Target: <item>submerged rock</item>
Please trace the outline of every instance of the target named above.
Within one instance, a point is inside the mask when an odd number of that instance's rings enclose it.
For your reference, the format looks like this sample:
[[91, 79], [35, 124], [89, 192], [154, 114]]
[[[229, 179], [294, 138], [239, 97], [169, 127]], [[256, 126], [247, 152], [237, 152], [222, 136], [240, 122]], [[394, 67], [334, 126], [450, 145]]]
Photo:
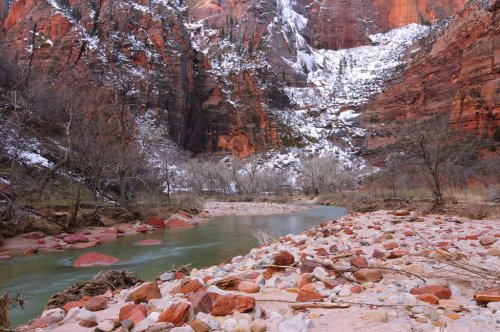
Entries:
[[73, 263], [73, 267], [85, 267], [102, 265], [106, 266], [115, 264], [120, 260], [116, 258], [96, 252], [92, 252], [90, 253], [86, 253], [78, 257]]

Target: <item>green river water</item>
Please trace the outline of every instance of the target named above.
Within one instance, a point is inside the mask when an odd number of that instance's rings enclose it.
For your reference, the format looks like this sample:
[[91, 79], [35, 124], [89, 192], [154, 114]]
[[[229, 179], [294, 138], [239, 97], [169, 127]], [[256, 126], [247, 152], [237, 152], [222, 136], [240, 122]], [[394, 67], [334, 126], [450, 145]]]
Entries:
[[[0, 264], [0, 294], [7, 291], [11, 296], [20, 293], [26, 297], [27, 303], [24, 310], [14, 310], [9, 314], [13, 325], [25, 323], [40, 314], [51, 295], [73, 284], [92, 278], [101, 270], [114, 269], [122, 269], [136, 272], [138, 276], [144, 279], [152, 279], [173, 266], [188, 264], [196, 268], [204, 267], [218, 264], [238, 255], [243, 255], [257, 245], [257, 240], [251, 235], [251, 231], [257, 228], [265, 230], [273, 236], [280, 236], [299, 233], [322, 222], [338, 218], [348, 213], [345, 209], [336, 207], [317, 207], [289, 215], [259, 216], [227, 216], [214, 218], [205, 226], [182, 230], [167, 230], [148, 234], [120, 238], [116, 241], [106, 242], [97, 247], [86, 249], [11, 258]], [[119, 258], [120, 262], [113, 266], [108, 267], [72, 268], [72, 261], [83, 253], [93, 251], [103, 253]], [[134, 245], [139, 241], [146, 239], [158, 239], [163, 241], [163, 245], [144, 247]]]

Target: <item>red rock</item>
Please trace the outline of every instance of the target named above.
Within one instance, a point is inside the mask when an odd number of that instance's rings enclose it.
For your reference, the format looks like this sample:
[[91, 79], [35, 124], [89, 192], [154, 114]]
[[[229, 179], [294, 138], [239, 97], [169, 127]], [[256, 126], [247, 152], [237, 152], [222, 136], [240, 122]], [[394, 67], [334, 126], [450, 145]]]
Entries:
[[301, 287], [299, 293], [296, 299], [296, 302], [305, 302], [309, 301], [322, 299], [323, 297], [316, 289], [315, 284], [312, 283], [304, 285], [302, 288]]
[[162, 241], [161, 240], [151, 239], [145, 239], [147, 240], [143, 240], [136, 243], [136, 245], [141, 246], [152, 246], [161, 245], [162, 243]]
[[415, 288], [411, 288], [410, 293], [414, 295], [431, 294], [435, 296], [440, 299], [450, 299], [451, 295], [451, 292], [449, 288], [443, 286], [437, 285], [432, 285], [428, 286], [421, 287]]
[[135, 231], [138, 233], [143, 234], [148, 232], [148, 227], [144, 226], [139, 226], [135, 228]]
[[166, 322], [171, 323], [175, 326], [182, 326], [187, 317], [188, 317], [190, 306], [188, 303], [180, 302], [176, 302], [167, 309], [161, 313], [157, 321], [158, 322]]
[[480, 244], [483, 246], [491, 245], [495, 243], [498, 240], [494, 237], [488, 236], [490, 237], [484, 237], [479, 240]]
[[131, 298], [131, 300], [135, 303], [147, 302], [153, 299], [158, 299], [162, 297], [161, 294], [160, 290], [157, 283], [155, 282], [150, 282], [144, 284], [135, 290], [130, 294]]
[[45, 245], [46, 243], [46, 241], [42, 239], [38, 239], [40, 240], [37, 240], [37, 244], [40, 245]]
[[387, 243], [386, 243], [382, 246], [387, 250], [391, 250], [399, 247], [399, 245], [395, 242], [389, 242]]
[[345, 284], [347, 281], [347, 280], [341, 277], [339, 277], [332, 280], [326, 281], [324, 282], [326, 287], [326, 288], [331, 289], [335, 288], [337, 286]]
[[131, 320], [136, 324], [146, 318], [147, 312], [147, 308], [145, 305], [141, 304], [129, 304], [122, 307], [120, 308], [119, 315], [119, 320], [121, 321], [126, 319], [130, 319]]
[[417, 298], [418, 299], [425, 302], [432, 304], [439, 304], [439, 298], [432, 294], [420, 294], [422, 295], [418, 295]]
[[273, 258], [274, 265], [285, 266], [290, 266], [295, 262], [295, 258], [294, 257], [290, 252], [286, 251], [280, 251], [282, 252], [278, 252]]
[[253, 282], [246, 281], [242, 281], [237, 287], [238, 291], [248, 293], [257, 293], [261, 290], [260, 289], [259, 285]]
[[356, 280], [364, 282], [375, 282], [380, 281], [383, 277], [382, 275], [378, 270], [366, 268], [363, 268], [359, 270], [354, 272], [353, 274], [356, 279]]
[[75, 249], [84, 249], [93, 247], [97, 246], [98, 243], [94, 241], [89, 241], [91, 242], [83, 243], [77, 243], [70, 246], [70, 248]]
[[79, 323], [79, 325], [83, 327], [90, 328], [98, 326], [98, 323], [94, 321], [88, 320], [81, 320]]
[[348, 235], [352, 235], [354, 234], [353, 230], [352, 230], [349, 228], [345, 228], [344, 227], [343, 232]]
[[210, 330], [210, 329], [209, 325], [204, 322], [200, 320], [193, 320], [188, 323], [191, 328], [192, 328], [194, 332], [209, 332]]
[[257, 271], [253, 271], [255, 272], [251, 272], [245, 275], [245, 278], [248, 279], [255, 279], [261, 275], [261, 273]]
[[107, 230], [107, 231], [102, 232], [94, 237], [100, 241], [108, 241], [117, 239], [118, 235], [119, 234], [115, 231], [111, 230]]
[[176, 216], [178, 215], [172, 215], [165, 223], [165, 227], [169, 229], [177, 229], [192, 228], [196, 226], [192, 225], [189, 221], [182, 217]]
[[185, 278], [186, 276], [183, 272], [177, 271], [175, 271], [174, 274], [174, 280], [179, 280]]
[[203, 287], [204, 286], [200, 283], [198, 279], [194, 279], [194, 280], [189, 281], [182, 286], [179, 292], [185, 294], [191, 293], [196, 291]]
[[108, 265], [113, 265], [119, 261], [117, 258], [99, 253], [95, 252], [89, 252], [91, 253], [86, 253], [78, 257], [73, 263], [73, 267], [85, 267], [101, 265], [107, 266]]
[[407, 237], [411, 237], [414, 236], [414, 233], [411, 231], [407, 231], [403, 234]]
[[156, 228], [163, 229], [165, 228], [165, 224], [163, 218], [162, 218], [159, 216], [152, 216], [148, 218], [146, 222], [147, 224]]
[[352, 287], [351, 285], [350, 291], [355, 294], [359, 294], [362, 290], [362, 289], [360, 285], [353, 285]]
[[107, 309], [107, 300], [105, 297], [101, 296], [95, 296], [97, 297], [92, 297], [85, 302], [84, 307], [85, 309], [93, 312]]
[[192, 294], [187, 297], [188, 301], [191, 303], [195, 314], [199, 313], [200, 312], [206, 313], [210, 313], [213, 307], [213, 301], [209, 294], [203, 289]]
[[500, 302], [500, 288], [496, 287], [479, 292], [474, 295], [474, 299], [475, 299], [477, 303], [483, 304], [491, 302]]
[[385, 257], [385, 254], [381, 251], [377, 249], [374, 249], [372, 256], [373, 258], [382, 259]]
[[66, 303], [63, 307], [63, 309], [67, 312], [71, 309], [77, 307], [82, 307], [85, 305], [86, 301], [85, 300], [82, 300], [78, 301], [70, 301]]
[[90, 242], [89, 241], [88, 237], [83, 235], [75, 234], [73, 235], [69, 235], [65, 237], [64, 237], [63, 241], [69, 244], [82, 243]]
[[241, 296], [235, 295], [229, 294], [231, 295], [221, 295], [217, 297], [215, 301], [212, 309], [211, 314], [215, 316], [223, 316], [230, 315], [236, 312], [244, 313], [253, 310], [255, 306], [255, 298], [247, 296]]
[[297, 282], [296, 287], [299, 289], [303, 287], [304, 285], [312, 283], [312, 276], [309, 274], [301, 274], [298, 279]]
[[317, 248], [319, 249], [315, 249], [316, 255], [319, 256], [328, 256], [329, 254], [329, 252], [324, 248]]
[[368, 267], [368, 263], [364, 257], [356, 257], [352, 259], [351, 259], [350, 263], [352, 264], [350, 265], [360, 268], [364, 268]]
[[466, 240], [478, 240], [479, 238], [479, 236], [477, 235], [467, 235], [463, 238]]
[[394, 259], [402, 257], [406, 255], [407, 253], [407, 251], [403, 250], [394, 250], [389, 253], [386, 258], [389, 259]]
[[302, 274], [305, 273], [312, 273], [316, 267], [320, 266], [322, 265], [318, 263], [310, 260], [303, 260], [300, 266], [300, 271]]
[[41, 232], [30, 232], [32, 233], [27, 233], [22, 235], [22, 237], [26, 239], [30, 239], [34, 240], [42, 238], [45, 235]]

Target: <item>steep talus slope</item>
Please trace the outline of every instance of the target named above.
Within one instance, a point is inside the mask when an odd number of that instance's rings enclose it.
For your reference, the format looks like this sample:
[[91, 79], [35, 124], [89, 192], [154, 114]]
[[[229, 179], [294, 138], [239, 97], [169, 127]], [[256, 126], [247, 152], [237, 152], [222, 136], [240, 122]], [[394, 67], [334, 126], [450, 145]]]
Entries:
[[[384, 122], [431, 116], [441, 112], [450, 113], [450, 123], [480, 135], [491, 136], [496, 127], [500, 126], [500, 19], [498, 10], [500, 6], [499, 1], [471, 2], [444, 29], [421, 41], [420, 50], [407, 69], [388, 86], [385, 91], [377, 96], [366, 106], [364, 114], [367, 120], [376, 118]], [[369, 148], [378, 146], [377, 141], [385, 139], [379, 137], [368, 141]]]

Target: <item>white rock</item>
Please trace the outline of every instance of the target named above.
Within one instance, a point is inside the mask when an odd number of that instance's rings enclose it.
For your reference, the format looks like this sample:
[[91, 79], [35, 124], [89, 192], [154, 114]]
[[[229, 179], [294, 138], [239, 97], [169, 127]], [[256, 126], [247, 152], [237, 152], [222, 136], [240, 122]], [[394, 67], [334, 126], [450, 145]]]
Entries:
[[274, 311], [270, 313], [269, 316], [270, 319], [281, 319], [282, 317], [283, 316], [279, 313]]
[[213, 293], [221, 295], [226, 295], [230, 293], [226, 291], [221, 289], [214, 285], [212, 285], [208, 287], [207, 290], [208, 293]]
[[174, 280], [175, 277], [173, 272], [169, 272], [162, 274], [159, 276], [160, 280], [166, 282], [166, 281], [170, 281]]
[[159, 312], [151, 312], [147, 317], [147, 319], [151, 321], [152, 322], [157, 322], [158, 318], [159, 318], [160, 314]]
[[222, 330], [228, 332], [232, 332], [238, 324], [238, 322], [233, 318], [227, 318], [221, 325]]
[[316, 267], [313, 271], [313, 276], [319, 280], [323, 280], [328, 278], [329, 276], [328, 272], [322, 267]]
[[196, 317], [197, 319], [204, 322], [205, 323], [209, 326], [211, 330], [216, 330], [220, 328], [220, 325], [218, 321], [212, 315], [200, 312], [196, 315]]
[[233, 316], [233, 318], [237, 320], [240, 325], [242, 323], [239, 321], [246, 321], [246, 324], [249, 324], [252, 320], [251, 316], [249, 314], [243, 313], [235, 313]]
[[146, 319], [145, 319], [136, 324], [135, 325], [132, 330], [132, 332], [140, 332], [145, 331], [152, 325], [150, 321]]
[[434, 279], [427, 279], [426, 281], [426, 285], [435, 285], [444, 286], [448, 286], [448, 281], [445, 279], [441, 278], [438, 278]]
[[462, 296], [462, 292], [458, 286], [452, 284], [452, 285], [449, 286], [449, 288], [452, 293], [452, 298], [457, 298], [461, 296]]
[[267, 324], [265, 320], [261, 319], [255, 319], [249, 326], [250, 330], [253, 332], [265, 332], [267, 329]]
[[389, 318], [388, 312], [385, 310], [369, 310], [371, 311], [366, 311], [364, 314], [364, 319], [376, 322], [388, 322]]
[[494, 310], [500, 311], [500, 302], [489, 302], [487, 305], [488, 308]]
[[170, 330], [170, 332], [194, 332], [194, 330], [189, 326], [184, 326], [182, 327], [175, 327]]
[[165, 310], [172, 305], [173, 301], [172, 301], [171, 297], [164, 297], [166, 298], [157, 299], [153, 299], [148, 302], [147, 309], [148, 314], [153, 312], [157, 312], [160, 313]]
[[342, 288], [338, 294], [341, 297], [347, 297], [351, 295], [352, 294], [349, 288], [347, 287], [343, 287], [345, 288]]
[[97, 317], [94, 313], [87, 310], [83, 308], [76, 307], [69, 310], [65, 318], [65, 321], [72, 319], [76, 321], [88, 320], [89, 321], [97, 321]]
[[56, 308], [52, 309], [46, 310], [42, 313], [41, 317], [48, 325], [53, 324], [58, 322], [64, 319], [66, 315], [65, 311], [63, 309], [59, 308]]
[[278, 329], [281, 332], [306, 332], [308, 331], [308, 327], [306, 323], [301, 319], [298, 317], [294, 317], [290, 319], [288, 319], [279, 324]]

